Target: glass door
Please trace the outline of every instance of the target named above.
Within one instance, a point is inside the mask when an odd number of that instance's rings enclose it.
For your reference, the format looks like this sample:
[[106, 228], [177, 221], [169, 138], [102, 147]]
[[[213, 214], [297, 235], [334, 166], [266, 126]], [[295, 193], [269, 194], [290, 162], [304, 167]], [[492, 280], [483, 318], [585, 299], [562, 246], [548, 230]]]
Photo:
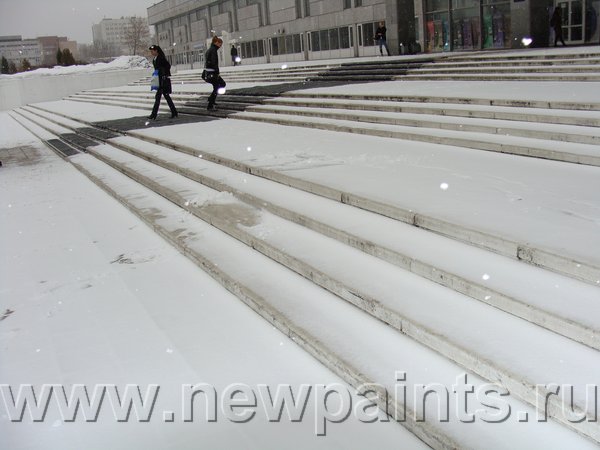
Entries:
[[584, 11], [584, 0], [563, 0], [556, 3], [556, 7], [560, 7], [562, 11], [563, 36], [567, 44], [580, 44], [584, 43], [585, 16]]

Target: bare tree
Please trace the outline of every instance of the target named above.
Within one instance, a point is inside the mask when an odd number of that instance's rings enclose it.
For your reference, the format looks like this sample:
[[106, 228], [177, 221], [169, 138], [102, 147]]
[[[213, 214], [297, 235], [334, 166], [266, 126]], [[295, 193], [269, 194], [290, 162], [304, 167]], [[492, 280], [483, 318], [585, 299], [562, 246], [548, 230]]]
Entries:
[[148, 46], [150, 34], [147, 22], [141, 17], [134, 16], [130, 18], [128, 27], [125, 33], [125, 41], [132, 55], [135, 55], [145, 51]]

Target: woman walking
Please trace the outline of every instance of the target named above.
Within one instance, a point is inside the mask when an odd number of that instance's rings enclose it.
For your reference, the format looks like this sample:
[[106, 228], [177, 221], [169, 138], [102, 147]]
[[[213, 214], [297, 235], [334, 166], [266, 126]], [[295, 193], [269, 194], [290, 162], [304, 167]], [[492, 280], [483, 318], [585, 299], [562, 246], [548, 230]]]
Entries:
[[554, 46], [556, 47], [559, 39], [563, 46], [567, 46], [566, 45], [563, 38], [562, 29], [563, 24], [562, 23], [562, 9], [559, 4], [555, 9], [550, 21], [550, 25], [553, 27], [555, 37], [554, 42]]
[[171, 66], [166, 57], [162, 49], [157, 45], [151, 45], [149, 49], [153, 57], [153, 64], [155, 71], [158, 71], [158, 75], [159, 83], [155, 98], [155, 102], [150, 116], [147, 117], [150, 119], [156, 119], [161, 100], [161, 96], [164, 96], [171, 111], [171, 118], [177, 117], [178, 113], [170, 96], [172, 90], [170, 77], [171, 75], [170, 68]]

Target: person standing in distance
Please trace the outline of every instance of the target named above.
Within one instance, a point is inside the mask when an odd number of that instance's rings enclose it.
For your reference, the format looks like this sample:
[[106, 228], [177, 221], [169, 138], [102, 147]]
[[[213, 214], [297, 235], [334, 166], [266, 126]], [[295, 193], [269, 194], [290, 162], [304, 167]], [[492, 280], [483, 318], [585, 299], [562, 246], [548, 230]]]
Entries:
[[554, 42], [554, 46], [556, 47], [559, 39], [563, 46], [567, 46], [566, 45], [563, 38], [562, 29], [563, 24], [562, 23], [562, 9], [559, 4], [554, 10], [553, 14], [551, 18], [550, 23], [554, 31], [555, 37]]
[[166, 57], [162, 49], [157, 45], [151, 45], [149, 49], [153, 57], [153, 63], [154, 69], [158, 71], [159, 81], [159, 87], [156, 92], [155, 101], [151, 115], [147, 117], [150, 119], [156, 119], [161, 100], [161, 96], [164, 96], [171, 111], [171, 118], [177, 117], [178, 113], [170, 96], [172, 90], [170, 78], [171, 74], [170, 70], [171, 66]]
[[224, 80], [220, 76], [218, 61], [218, 51], [221, 47], [223, 43], [222, 39], [216, 36], [213, 36], [210, 48], [206, 51], [205, 58], [204, 80], [213, 85], [213, 90], [208, 99], [208, 104], [207, 109], [212, 111], [215, 107], [215, 104], [219, 89], [225, 88], [226, 84]]
[[230, 52], [233, 65], [236, 66], [238, 63], [237, 59], [238, 57], [238, 53], [237, 49], [234, 44], [233, 45], [232, 43]]
[[388, 56], [391, 56], [387, 43], [386, 36], [387, 29], [386, 29], [384, 21], [380, 21], [379, 26], [376, 31], [375, 38], [376, 41], [379, 46], [380, 51], [382, 57], [383, 55], [382, 47], [385, 47]]

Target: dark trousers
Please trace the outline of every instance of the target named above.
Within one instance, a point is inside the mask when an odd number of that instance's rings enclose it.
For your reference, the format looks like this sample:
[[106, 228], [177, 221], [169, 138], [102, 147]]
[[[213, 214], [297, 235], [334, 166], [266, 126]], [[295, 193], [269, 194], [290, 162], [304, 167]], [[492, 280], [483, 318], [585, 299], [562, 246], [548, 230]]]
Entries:
[[208, 99], [208, 104], [209, 106], [213, 106], [215, 104], [218, 93], [219, 88], [223, 88], [226, 86], [226, 82], [219, 76], [215, 81], [211, 83], [213, 87], [213, 90], [211, 94]]
[[555, 36], [554, 45], [555, 46], [557, 46], [558, 40], [559, 42], [559, 39], [563, 46], [567, 46], [566, 45], [563, 38], [562, 31], [562, 26], [554, 27]]
[[380, 38], [378, 41], [379, 49], [382, 56], [383, 54], [383, 47], [385, 47], [388, 56], [390, 56], [390, 52], [388, 47], [386, 39]]
[[157, 115], [161, 100], [162, 95], [166, 100], [172, 114], [175, 115], [178, 113], [173, 102], [170, 96], [170, 94], [164, 93], [163, 89], [159, 88], [156, 92], [155, 101], [152, 111], [152, 117]]

